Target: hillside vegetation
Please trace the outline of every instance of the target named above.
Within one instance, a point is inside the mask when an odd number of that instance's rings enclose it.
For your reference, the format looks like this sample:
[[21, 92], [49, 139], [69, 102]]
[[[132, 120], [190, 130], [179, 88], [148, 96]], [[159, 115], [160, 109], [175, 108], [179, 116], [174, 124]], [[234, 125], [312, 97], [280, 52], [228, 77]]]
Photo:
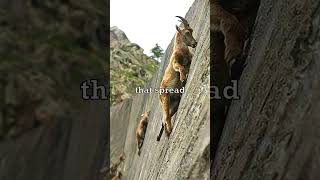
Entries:
[[130, 42], [125, 33], [116, 27], [112, 27], [110, 30], [110, 62], [111, 94], [111, 103], [116, 104], [135, 95], [135, 87], [142, 87], [151, 79], [153, 75], [156, 71], [158, 67], [158, 61], [155, 60], [144, 54], [144, 50], [138, 45], [134, 43]]

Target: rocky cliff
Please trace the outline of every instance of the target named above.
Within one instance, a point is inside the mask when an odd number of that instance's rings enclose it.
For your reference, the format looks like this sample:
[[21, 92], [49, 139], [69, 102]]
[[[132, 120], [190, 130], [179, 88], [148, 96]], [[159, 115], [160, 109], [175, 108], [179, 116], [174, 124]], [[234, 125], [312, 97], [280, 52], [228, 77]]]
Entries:
[[320, 2], [315, 0], [302, 1], [298, 0], [263, 0], [260, 5], [257, 16], [255, 27], [250, 38], [249, 48], [245, 51], [246, 57], [246, 64], [239, 82], [239, 94], [241, 98], [232, 102], [230, 106], [212, 168], [212, 179], [219, 180], [226, 179], [249, 180], [281, 180], [314, 180], [320, 177], [320, 165], [319, 161], [320, 149], [320, 120], [320, 93], [320, 32]]
[[[66, 1], [62, 2], [50, 1], [0, 1], [0, 99], [3, 103], [0, 107], [0, 139], [17, 136], [38, 125], [44, 124], [48, 124], [61, 116], [67, 114], [68, 106], [73, 106], [79, 99], [73, 92], [79, 89], [80, 82], [89, 77], [100, 78], [104, 76], [106, 67], [104, 45], [107, 36], [103, 33], [105, 15], [102, 10], [103, 6], [101, 2], [89, 3], [87, 0], [80, 3], [77, 1]], [[85, 6], [81, 3], [87, 3]]]
[[135, 91], [135, 87], [143, 87], [152, 77], [156, 70], [158, 66], [158, 61], [151, 58], [144, 54], [144, 50], [138, 45], [134, 43], [130, 42], [125, 33], [116, 27], [111, 27], [110, 32], [110, 63], [111, 93], [111, 104], [116, 104], [132, 97]]
[[[209, 124], [209, 52], [209, 1], [196, 0], [185, 16], [194, 30], [194, 36], [198, 42], [198, 46], [191, 51], [194, 55], [186, 86], [186, 92], [183, 96], [177, 113], [173, 118], [173, 131], [169, 139], [163, 134], [160, 142], [155, 141], [161, 127], [162, 115], [161, 107], [159, 103], [158, 94], [154, 93], [148, 94], [137, 94], [131, 99], [123, 102], [111, 108], [111, 161], [115, 161], [117, 156], [121, 153], [124, 152], [126, 158], [122, 167], [124, 179], [209, 179], [209, 143], [210, 139]], [[137, 154], [137, 148], [135, 135], [135, 131], [141, 114], [147, 110], [151, 111], [150, 118], [144, 142], [140, 158]], [[172, 51], [173, 44], [171, 43], [167, 49], [157, 72], [149, 83], [144, 87], [149, 88], [158, 88]]]
[[88, 78], [105, 78], [106, 58], [105, 47], [106, 37], [105, 20], [107, 16], [105, 12], [107, 6], [100, 0], [90, 1], [84, 0], [80, 1], [18, 0], [0, 0], [0, 134], [0, 180], [9, 180], [78, 179], [99, 179], [99, 173], [105, 153], [107, 124], [105, 119], [107, 115], [107, 107], [101, 102], [84, 102], [81, 97], [80, 83]]

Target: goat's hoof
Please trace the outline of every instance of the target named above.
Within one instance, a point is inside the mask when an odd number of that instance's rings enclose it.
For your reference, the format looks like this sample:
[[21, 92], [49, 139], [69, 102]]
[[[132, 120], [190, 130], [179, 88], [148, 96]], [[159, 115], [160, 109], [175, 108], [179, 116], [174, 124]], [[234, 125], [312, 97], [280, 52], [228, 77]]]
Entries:
[[169, 139], [171, 132], [166, 132], [166, 137]]
[[183, 82], [185, 81], [187, 77], [185, 76], [188, 74], [184, 73], [180, 73], [180, 81]]
[[166, 128], [165, 133], [168, 139], [170, 137], [171, 131], [167, 129]]
[[172, 131], [172, 127], [170, 127], [166, 126], [165, 129], [166, 137], [167, 135], [168, 139]]

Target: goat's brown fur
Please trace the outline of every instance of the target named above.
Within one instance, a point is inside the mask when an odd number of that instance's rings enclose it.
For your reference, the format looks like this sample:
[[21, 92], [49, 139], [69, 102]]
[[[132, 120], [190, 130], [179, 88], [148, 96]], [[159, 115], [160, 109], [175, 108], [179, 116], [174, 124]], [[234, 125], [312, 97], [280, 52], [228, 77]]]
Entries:
[[[181, 19], [181, 21], [185, 27], [181, 30], [177, 25], [176, 27], [177, 31], [175, 37], [173, 52], [170, 58], [170, 62], [165, 71], [160, 87], [162, 89], [181, 89], [185, 84], [187, 76], [190, 66], [192, 58], [192, 54], [189, 50], [188, 46], [195, 48], [197, 43], [193, 36], [192, 37], [193, 30], [185, 19], [179, 16], [176, 16]], [[159, 97], [161, 106], [164, 113], [164, 118], [163, 124], [165, 127], [165, 132], [168, 138], [170, 136], [172, 129], [171, 121], [171, 117], [176, 113], [180, 100], [181, 94], [177, 93], [163, 93], [159, 95]]]
[[113, 177], [116, 178], [119, 174], [120, 172], [120, 174], [119, 178], [122, 175], [120, 171], [119, 172], [119, 167], [121, 163], [125, 160], [124, 154], [123, 153], [119, 155], [118, 160], [114, 163], [112, 163], [110, 167], [111, 168], [105, 167], [99, 171], [101, 172], [99, 173], [103, 173], [107, 172], [105, 178], [107, 180], [108, 178], [108, 180]]
[[232, 7], [226, 8], [231, 1], [225, 2], [221, 0], [210, 0], [210, 25], [211, 31], [218, 31], [223, 33], [224, 37], [224, 42], [226, 47], [225, 50], [225, 61], [229, 64], [231, 60], [238, 57], [241, 53], [243, 48], [244, 42], [249, 34], [249, 30], [253, 24], [255, 15], [252, 14], [252, 12], [256, 12], [255, 6], [257, 6], [258, 0], [248, 0], [248, 2], [241, 4], [238, 2], [234, 2], [234, 4], [238, 3], [240, 7]]
[[144, 113], [140, 116], [142, 117], [140, 121], [136, 130], [136, 138], [138, 151], [138, 155], [140, 155], [141, 150], [143, 143], [147, 127], [148, 123], [148, 122], [150, 111]]
[[110, 173], [112, 176], [116, 176], [118, 169], [118, 168], [122, 162], [123, 162], [125, 158], [124, 159], [124, 154], [120, 154], [117, 161], [115, 163], [114, 162], [110, 168]]
[[122, 174], [120, 171], [117, 171], [116, 175], [110, 180], [121, 180]]

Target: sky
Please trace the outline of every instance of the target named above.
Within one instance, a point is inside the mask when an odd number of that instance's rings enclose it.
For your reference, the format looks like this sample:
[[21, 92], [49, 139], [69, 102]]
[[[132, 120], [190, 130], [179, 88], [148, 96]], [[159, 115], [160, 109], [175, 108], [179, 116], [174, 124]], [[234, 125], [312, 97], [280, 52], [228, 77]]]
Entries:
[[165, 50], [174, 36], [175, 32], [176, 32], [175, 25], [179, 25], [178, 18], [174, 17], [178, 15], [184, 17], [194, 1], [194, 0], [124, 0], [111, 0], [110, 3], [110, 26], [116, 26], [120, 29], [123, 30], [131, 42], [137, 44], [144, 49], [144, 54], [151, 55], [150, 51], [155, 45], [157, 43]]

